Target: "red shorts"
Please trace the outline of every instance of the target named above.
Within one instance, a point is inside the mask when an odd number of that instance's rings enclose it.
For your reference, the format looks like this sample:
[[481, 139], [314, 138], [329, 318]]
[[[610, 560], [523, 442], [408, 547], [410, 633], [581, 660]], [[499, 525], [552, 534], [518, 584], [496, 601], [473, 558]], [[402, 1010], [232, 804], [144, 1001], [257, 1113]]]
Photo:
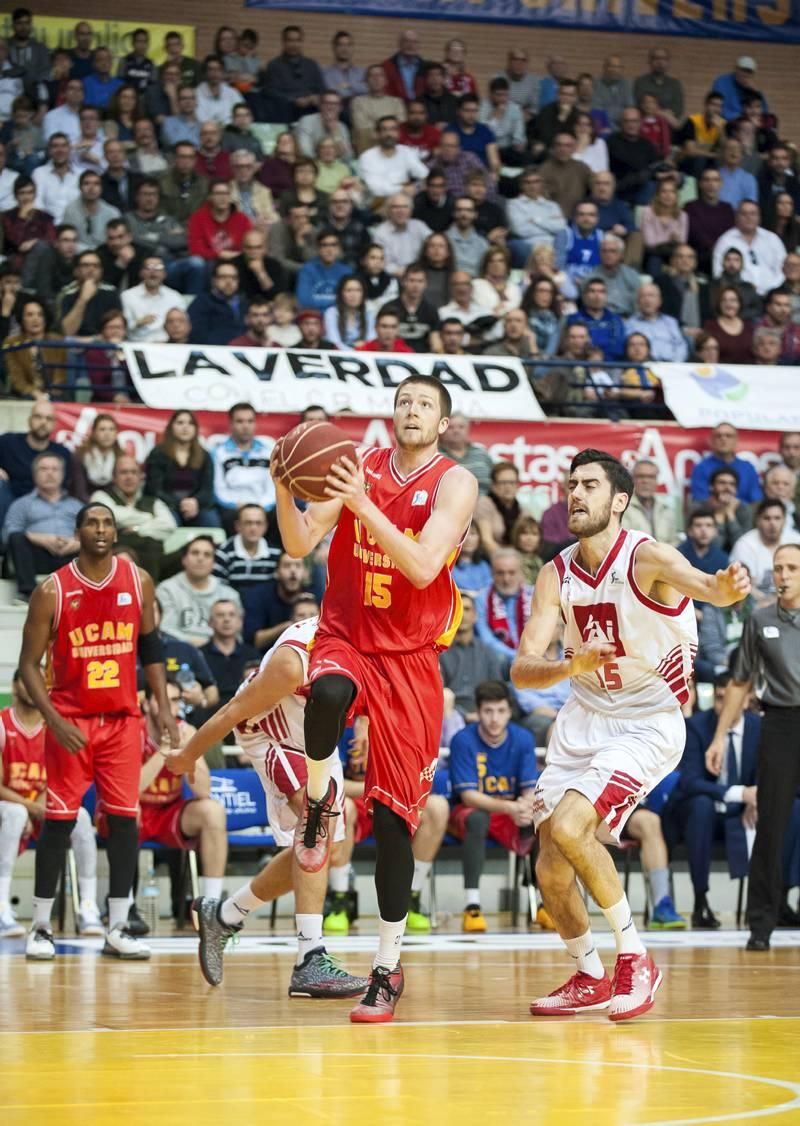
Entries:
[[147, 841], [155, 842], [167, 848], [186, 850], [196, 846], [197, 838], [189, 839], [182, 833], [180, 825], [183, 812], [193, 799], [172, 801], [166, 804], [142, 803], [139, 824], [139, 842], [140, 846]]
[[415, 832], [432, 784], [438, 759], [443, 717], [443, 690], [437, 653], [433, 647], [402, 655], [362, 654], [347, 641], [331, 635], [318, 634], [311, 652], [309, 681], [327, 674], [342, 675], [353, 681], [357, 694], [353, 707], [354, 714], [366, 714], [369, 718], [369, 745], [364, 796], [369, 811], [376, 800], [392, 809], [405, 820], [411, 833]]
[[125, 715], [70, 717], [69, 722], [78, 727], [87, 738], [87, 744], [78, 752], [72, 755], [60, 745], [48, 729], [45, 735], [45, 758], [48, 784], [47, 789], [46, 818], [54, 820], [72, 820], [76, 817], [83, 798], [92, 783], [96, 784], [98, 801], [102, 801], [105, 811], [119, 816], [136, 817], [139, 806], [139, 781], [142, 763], [142, 727], [140, 717]]
[[[509, 851], [521, 856], [527, 855], [531, 850], [534, 840], [533, 832], [520, 840], [519, 829], [509, 814], [493, 813], [489, 817], [488, 837]], [[452, 809], [447, 832], [461, 840], [466, 836], [467, 821], [475, 809], [465, 804], [458, 804]]]

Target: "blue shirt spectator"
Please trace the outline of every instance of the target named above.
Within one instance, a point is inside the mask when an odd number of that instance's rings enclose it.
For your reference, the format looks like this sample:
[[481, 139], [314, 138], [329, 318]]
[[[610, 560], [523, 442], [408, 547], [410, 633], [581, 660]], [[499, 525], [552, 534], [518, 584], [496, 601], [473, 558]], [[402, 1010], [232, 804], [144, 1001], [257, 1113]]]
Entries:
[[[744, 200], [759, 200], [757, 181], [753, 175], [741, 167], [731, 167], [726, 164], [722, 164], [719, 169], [722, 181], [722, 187], [720, 193], [720, 200], [729, 204], [735, 211]], [[741, 147], [740, 143], [734, 140], [731, 144]]]
[[587, 281], [583, 292], [581, 309], [568, 317], [567, 324], [580, 323], [586, 326], [593, 345], [603, 351], [604, 360], [620, 360], [624, 356], [626, 333], [625, 324], [620, 316], [607, 308], [607, 288], [603, 279], [593, 278]]
[[460, 119], [447, 126], [446, 131], [457, 133], [460, 139], [462, 152], [472, 153], [481, 161], [484, 166], [489, 167], [489, 162], [487, 150], [489, 145], [493, 145], [497, 142], [492, 128], [476, 120], [479, 109], [479, 103], [476, 98], [474, 105], [474, 115], [471, 108], [473, 103], [469, 103], [460, 110], [460, 118], [468, 113], [476, 119], [465, 127]]
[[513, 549], [499, 549], [494, 555], [492, 562], [493, 584], [488, 588], [476, 594], [475, 600], [477, 617], [475, 631], [478, 637], [500, 656], [510, 660], [515, 657], [522, 631], [530, 615], [533, 588], [524, 583], [519, 557]]
[[334, 234], [323, 231], [318, 239], [318, 256], [303, 264], [297, 275], [296, 294], [298, 303], [301, 308], [314, 309], [322, 313], [336, 304], [336, 291], [339, 281], [353, 272], [351, 267], [340, 260], [341, 246], [338, 237]]
[[113, 57], [108, 47], [100, 46], [94, 51], [93, 70], [83, 81], [85, 104], [100, 109], [106, 109], [117, 90], [124, 84], [122, 79], [112, 76]]
[[[712, 89], [723, 96], [722, 115], [726, 121], [733, 121], [742, 116], [744, 112], [744, 106], [743, 101], [747, 96], [757, 92], [752, 85], [753, 74], [758, 70], [755, 62], [750, 56], [740, 56], [736, 61], [735, 68], [733, 72], [718, 76], [714, 81]], [[769, 112], [766, 98], [758, 92], [762, 100], [765, 113]]]
[[734, 469], [738, 477], [737, 499], [746, 503], [753, 503], [761, 499], [763, 495], [756, 469], [751, 463], [737, 456], [738, 435], [734, 426], [726, 422], [721, 422], [711, 432], [709, 442], [711, 452], [705, 455], [692, 471], [690, 486], [690, 495], [694, 501], [704, 501], [710, 496], [710, 479], [714, 472], [722, 467]]
[[690, 564], [705, 574], [713, 575], [716, 571], [727, 567], [729, 560], [727, 555], [716, 543], [717, 527], [713, 509], [701, 506], [690, 513], [687, 521], [686, 538], [678, 547], [678, 551], [685, 557]]
[[457, 800], [463, 792], [471, 790], [504, 799], [514, 800], [526, 790], [532, 789], [539, 775], [536, 763], [534, 739], [530, 732], [512, 723], [507, 726], [504, 742], [493, 746], [482, 738], [480, 721], [468, 725], [453, 737], [450, 748], [449, 769], [452, 791]]

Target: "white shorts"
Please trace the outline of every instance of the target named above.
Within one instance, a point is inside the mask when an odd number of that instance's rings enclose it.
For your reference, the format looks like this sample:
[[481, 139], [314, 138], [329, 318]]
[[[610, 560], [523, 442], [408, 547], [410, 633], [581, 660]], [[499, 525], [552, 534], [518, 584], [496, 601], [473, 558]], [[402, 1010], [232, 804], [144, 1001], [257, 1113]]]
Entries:
[[[260, 779], [266, 795], [269, 826], [279, 847], [286, 847], [293, 843], [295, 829], [298, 819], [288, 802], [291, 796], [306, 785], [307, 777], [305, 756], [302, 752], [270, 743], [263, 743], [241, 748], [250, 760]], [[334, 819], [333, 842], [341, 840], [345, 838], [345, 822], [343, 809], [344, 795], [344, 785], [341, 761], [337, 753], [333, 763], [332, 776], [337, 786], [337, 808], [340, 814]]]
[[657, 713], [637, 719], [620, 719], [584, 708], [573, 695], [559, 712], [547, 751], [545, 768], [537, 782], [534, 793], [534, 821], [536, 828], [549, 818], [568, 790], [573, 790], [585, 796], [593, 805], [614, 839], [618, 842], [625, 823], [637, 805], [664, 777], [678, 766], [685, 746], [686, 732], [684, 720], [679, 710]]

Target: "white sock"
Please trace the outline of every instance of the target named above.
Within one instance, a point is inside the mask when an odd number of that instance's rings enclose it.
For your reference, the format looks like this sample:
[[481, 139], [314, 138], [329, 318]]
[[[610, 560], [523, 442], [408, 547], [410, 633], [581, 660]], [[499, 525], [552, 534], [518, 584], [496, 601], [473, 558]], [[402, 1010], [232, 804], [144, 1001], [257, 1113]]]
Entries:
[[79, 875], [78, 879], [80, 903], [85, 903], [96, 904], [97, 898], [97, 877], [80, 877]]
[[407, 915], [402, 920], [395, 922], [388, 922], [379, 917], [378, 950], [373, 961], [373, 968], [382, 967], [393, 971], [399, 964], [401, 943], [406, 927]]
[[220, 909], [220, 915], [223, 922], [230, 925], [234, 925], [243, 922], [251, 912], [263, 906], [265, 902], [255, 895], [252, 890], [252, 883], [248, 883], [241, 888], [232, 896], [225, 900]]
[[320, 800], [327, 795], [333, 765], [339, 752], [335, 749], [328, 757], [322, 760], [316, 760], [306, 757], [307, 771], [307, 783], [306, 788], [309, 799]]
[[108, 904], [108, 929], [112, 930], [117, 926], [125, 926], [127, 919], [129, 907], [129, 899], [127, 896], [123, 898], [113, 898], [109, 897]]
[[465, 908], [472, 906], [476, 906], [480, 907], [480, 892], [478, 888], [465, 888], [464, 894]]
[[70, 844], [74, 854], [81, 902], [96, 903], [97, 891], [97, 846], [94, 828], [86, 810], [81, 808], [70, 837]]
[[298, 946], [296, 965], [301, 965], [308, 953], [323, 945], [322, 932], [323, 918], [322, 914], [295, 914]]
[[349, 887], [350, 863], [343, 865], [329, 868], [328, 879], [330, 890], [334, 893], [346, 893]]
[[414, 859], [414, 873], [411, 888], [412, 892], [421, 892], [432, 866], [432, 862], [423, 861]]
[[53, 898], [48, 899], [40, 898], [33, 896], [32, 927], [45, 927], [49, 928], [51, 915], [54, 902]]
[[576, 961], [578, 970], [598, 979], [605, 977], [605, 971], [595, 946], [591, 930], [588, 930], [585, 934], [577, 938], [564, 940], [567, 950], [572, 958]]
[[648, 874], [652, 905], [654, 907], [664, 898], [669, 896], [669, 870], [666, 868], [662, 869], [651, 870]]
[[8, 904], [10, 901], [11, 875], [0, 875], [0, 904]]
[[210, 898], [217, 899], [221, 898], [223, 881], [224, 877], [210, 877], [202, 876], [202, 896]]
[[622, 899], [612, 906], [602, 911], [613, 932], [616, 942], [617, 954], [640, 954], [645, 952], [645, 947], [640, 938], [633, 920], [631, 909], [627, 898], [624, 894]]

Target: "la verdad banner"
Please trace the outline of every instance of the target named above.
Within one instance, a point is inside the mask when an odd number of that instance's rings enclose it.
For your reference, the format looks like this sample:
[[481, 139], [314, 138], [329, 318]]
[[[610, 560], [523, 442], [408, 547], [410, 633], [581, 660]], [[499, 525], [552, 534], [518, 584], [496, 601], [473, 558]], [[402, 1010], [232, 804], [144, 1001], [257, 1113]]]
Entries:
[[[659, 491], [681, 502], [694, 466], [708, 450], [709, 429], [688, 431], [674, 424], [613, 423], [603, 420], [549, 420], [545, 423], [487, 420], [471, 424], [470, 440], [486, 447], [493, 461], [507, 460], [516, 466], [520, 475], [520, 500], [537, 516], [559, 497], [571, 459], [583, 448], [602, 448], [620, 459], [630, 468], [638, 458], [648, 458], [658, 466]], [[74, 449], [86, 438], [97, 413], [111, 413], [119, 426], [119, 443], [141, 463], [162, 435], [171, 412], [130, 405], [54, 403], [57, 421], [54, 439]], [[384, 418], [365, 419], [345, 414], [335, 422], [360, 447], [393, 445], [391, 422]], [[778, 461], [778, 433], [739, 430], [739, 456], [749, 460], [760, 474], [770, 465]], [[228, 437], [228, 417], [222, 412], [204, 412], [197, 415], [202, 443], [210, 450]], [[256, 423], [258, 437], [276, 440], [298, 423], [298, 413], [261, 415]]]
[[665, 401], [678, 423], [687, 428], [712, 427], [722, 422], [749, 429], [775, 431], [800, 430], [800, 367], [735, 365], [673, 364], [652, 364], [652, 370], [662, 383]]
[[396, 354], [165, 344], [128, 344], [122, 348], [138, 394], [146, 405], [162, 409], [225, 410], [240, 400], [250, 402], [258, 411], [271, 414], [299, 412], [309, 405], [320, 405], [333, 415], [346, 410], [365, 417], [391, 417], [396, 386], [413, 374], [435, 376], [452, 395], [454, 409], [473, 419], [515, 419], [541, 422], [545, 416], [530, 386], [523, 363], [513, 358], [481, 356], [441, 356], [430, 354]]
[[300, 12], [377, 16], [420, 19], [486, 21], [524, 25], [532, 31], [540, 25], [590, 30], [695, 36], [704, 38], [800, 42], [800, 13], [797, 0], [765, 0], [761, 2], [727, 4], [720, 0], [601, 0], [600, 4], [592, 0], [357, 0], [343, 8], [340, 0], [245, 0], [246, 7], [265, 8], [288, 8]]

